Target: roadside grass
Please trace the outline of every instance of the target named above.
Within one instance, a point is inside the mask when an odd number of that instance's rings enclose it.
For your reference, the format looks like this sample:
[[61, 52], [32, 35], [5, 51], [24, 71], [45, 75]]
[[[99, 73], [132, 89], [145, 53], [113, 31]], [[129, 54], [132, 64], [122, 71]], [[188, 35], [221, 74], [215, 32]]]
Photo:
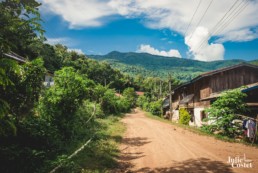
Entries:
[[251, 143], [244, 140], [238, 141], [237, 141], [234, 139], [224, 136], [216, 134], [208, 133], [204, 131], [203, 132], [200, 128], [191, 126], [184, 125], [170, 121], [159, 116], [156, 116], [152, 114], [149, 112], [145, 112], [146, 117], [150, 118], [151, 119], [157, 120], [165, 123], [170, 124], [174, 126], [179, 127], [183, 129], [187, 130], [196, 134], [207, 136], [210, 136], [215, 138], [216, 139], [226, 142], [237, 143], [241, 143], [246, 145], [251, 146], [258, 148], [258, 143], [251, 144]]
[[124, 125], [121, 121], [122, 116], [108, 116], [107, 118], [101, 119], [97, 119], [97, 121], [101, 126], [101, 130], [98, 131], [94, 138], [92, 142], [88, 145], [72, 159], [67, 161], [57, 172], [68, 173], [72, 172], [77, 173], [102, 173], [111, 172], [109, 171], [118, 166], [117, 159], [119, 155], [119, 143], [121, 143], [122, 137], [126, 129]]

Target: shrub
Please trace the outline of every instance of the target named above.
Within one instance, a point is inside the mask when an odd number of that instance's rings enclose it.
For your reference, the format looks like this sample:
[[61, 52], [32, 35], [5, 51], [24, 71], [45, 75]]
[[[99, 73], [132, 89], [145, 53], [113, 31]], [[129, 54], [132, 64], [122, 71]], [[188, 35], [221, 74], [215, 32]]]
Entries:
[[191, 116], [187, 111], [186, 109], [182, 108], [179, 110], [179, 122], [180, 124], [189, 125], [189, 122], [191, 118]]
[[137, 96], [135, 92], [134, 88], [126, 88], [123, 92], [123, 94], [122, 94], [125, 99], [129, 102], [131, 107], [134, 107], [136, 102], [136, 98]]
[[161, 115], [162, 113], [162, 108], [161, 110], [162, 105], [162, 101], [161, 100], [157, 100], [159, 101], [151, 102], [149, 106], [149, 111], [154, 115]]
[[241, 92], [241, 89], [233, 89], [235, 90], [230, 90], [222, 93], [221, 97], [220, 97], [212, 104], [210, 108], [206, 109], [206, 113], [209, 115], [208, 120], [212, 123], [206, 127], [210, 129], [208, 130], [211, 132], [219, 131], [222, 131], [222, 135], [232, 137], [239, 135], [239, 131], [241, 131], [241, 127], [232, 124], [233, 120], [239, 118], [235, 115], [238, 114], [242, 114], [248, 111], [247, 106], [244, 101], [243, 101], [246, 96], [246, 94]]

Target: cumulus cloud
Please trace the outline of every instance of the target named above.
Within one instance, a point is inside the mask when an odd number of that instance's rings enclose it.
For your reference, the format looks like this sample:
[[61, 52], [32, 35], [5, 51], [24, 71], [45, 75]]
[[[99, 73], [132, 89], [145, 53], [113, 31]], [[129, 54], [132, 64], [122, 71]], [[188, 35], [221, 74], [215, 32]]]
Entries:
[[65, 37], [61, 37], [59, 38], [47, 38], [46, 43], [51, 44], [49, 45], [62, 44], [67, 45], [67, 43], [68, 43], [70, 39]]
[[[40, 0], [43, 5], [43, 12], [56, 14], [60, 16], [69, 23], [71, 27], [78, 27], [101, 26], [107, 21], [109, 16], [116, 15], [120, 15], [126, 17], [144, 17], [144, 22], [147, 26], [155, 28], [168, 28], [181, 34], [184, 34], [195, 9], [198, 3], [192, 0], [183, 0], [185, 1], [171, 0], [127, 0], [83, 0]], [[222, 31], [218, 35], [222, 37], [233, 31], [237, 31], [258, 25], [258, 0], [251, 0], [245, 10], [241, 11], [240, 15], [236, 17], [234, 21]], [[200, 24], [204, 27], [211, 29], [224, 15], [235, 2], [235, 0], [228, 0], [222, 3], [220, 0], [214, 0], [208, 11]], [[189, 32], [193, 32], [196, 28], [200, 18], [210, 1], [202, 1], [199, 9], [195, 16], [189, 29]], [[240, 0], [236, 6], [241, 7]]]
[[[95, 27], [103, 25], [107, 22], [115, 19], [110, 16], [119, 15], [128, 18], [137, 18], [141, 17], [144, 25], [150, 28], [160, 29], [167, 28], [186, 37], [193, 34], [195, 31], [195, 37], [186, 42], [189, 47], [189, 50], [196, 59], [207, 59], [208, 53], [205, 53], [203, 48], [201, 53], [194, 48], [197, 41], [197, 27], [203, 27], [210, 31], [207, 39], [206, 46], [210, 52], [214, 52], [217, 58], [210, 56], [209, 60], [214, 59], [220, 59], [224, 52], [224, 47], [220, 44], [208, 44], [208, 39], [214, 36], [219, 39], [215, 43], [221, 43], [229, 41], [235, 42], [248, 41], [258, 38], [258, 31], [252, 29], [258, 27], [258, 0], [243, 1], [229, 0], [221, 2], [221, 0], [213, 0], [211, 5], [201, 22], [200, 19], [210, 2], [211, 1], [201, 1], [200, 7], [192, 21], [192, 22], [189, 28], [187, 27], [197, 6], [198, 1], [188, 0], [181, 1], [175, 0], [125, 0], [72, 0], [40, 0], [43, 4], [43, 12], [55, 14], [60, 16], [69, 23], [70, 28], [91, 27]], [[221, 24], [219, 29], [215, 32], [214, 31], [215, 26], [235, 2], [236, 9], [231, 13], [228, 13], [229, 17], [224, 17], [227, 21]], [[241, 9], [246, 2], [249, 4], [245, 9]], [[240, 11], [239, 15], [234, 17], [234, 12], [237, 12]]]
[[[62, 44], [69, 47], [72, 47], [73, 44], [70, 42], [74, 42], [69, 38], [65, 37], [61, 37], [59, 38], [47, 38], [47, 40], [45, 42], [51, 45]], [[80, 49], [72, 48], [68, 48], [68, 51], [72, 52], [73, 51], [78, 53], [79, 54], [84, 54], [84, 52]]]
[[75, 52], [82, 55], [85, 53], [80, 49], [70, 49], [69, 47], [68, 51], [71, 52]]
[[150, 54], [162, 56], [172, 57], [176, 57], [181, 58], [181, 55], [178, 50], [172, 49], [171, 49], [168, 51], [163, 51], [163, 50], [161, 51], [152, 47], [149, 45], [142, 44], [137, 51], [140, 52], [148, 53]]
[[92, 27], [101, 26], [104, 22], [106, 20], [102, 20], [103, 17], [108, 16], [115, 14], [114, 10], [111, 8], [107, 8], [107, 6], [108, 0], [86, 0], [88, 1], [82, 0], [42, 0], [40, 1], [44, 3], [43, 4], [42, 10], [46, 12], [47, 13], [53, 13], [59, 15], [66, 21], [69, 23], [70, 28], [87, 27], [94, 26]]
[[224, 46], [221, 44], [212, 44], [214, 43], [209, 44], [208, 42], [210, 35], [207, 28], [201, 27], [197, 27], [197, 29], [191, 34], [185, 37], [185, 44], [189, 46], [189, 53], [193, 56], [195, 60], [206, 61], [212, 61], [219, 60], [223, 60], [225, 49], [224, 51]]
[[258, 38], [258, 30], [244, 29], [240, 30], [237, 30], [231, 31], [227, 34], [217, 40], [216, 42], [221, 43], [225, 42], [226, 41], [242, 42], [246, 41], [250, 41], [255, 39]]

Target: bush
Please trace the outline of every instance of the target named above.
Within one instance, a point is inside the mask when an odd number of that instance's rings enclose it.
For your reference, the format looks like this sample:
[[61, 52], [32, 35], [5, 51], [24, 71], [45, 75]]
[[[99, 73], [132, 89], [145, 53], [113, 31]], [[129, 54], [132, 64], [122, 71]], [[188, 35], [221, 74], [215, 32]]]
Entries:
[[187, 111], [186, 109], [182, 108], [179, 110], [179, 122], [180, 124], [189, 125], [189, 122], [191, 118], [191, 116]]
[[247, 112], [248, 111], [246, 103], [243, 101], [247, 94], [243, 93], [242, 93], [241, 89], [237, 88], [239, 89], [230, 90], [222, 93], [222, 94], [211, 106], [211, 107], [205, 110], [208, 115], [209, 115], [208, 120], [213, 123], [210, 123], [207, 127], [210, 132], [221, 131], [222, 135], [230, 137], [234, 137], [239, 135], [239, 131], [240, 132], [242, 127], [232, 124], [233, 119], [237, 119], [239, 118], [235, 115], [238, 114], [243, 114]]
[[159, 101], [151, 102], [149, 106], [149, 111], [154, 115], [162, 115], [162, 108], [161, 110], [162, 106], [162, 101], [161, 100], [157, 100]]
[[146, 96], [139, 96], [137, 100], [137, 106], [141, 107], [142, 108], [143, 108], [145, 103], [149, 101], [148, 100]]
[[146, 103], [143, 103], [143, 108], [142, 106], [143, 110], [148, 111], [149, 111], [150, 107], [149, 109], [150, 105], [148, 102], [144, 102]]
[[122, 94], [125, 99], [130, 103], [130, 107], [134, 107], [136, 103], [136, 100], [137, 96], [135, 92], [134, 88], [126, 88], [123, 92], [123, 94]]
[[117, 105], [119, 112], [123, 113], [128, 112], [129, 112], [131, 108], [131, 104], [128, 100], [124, 98], [120, 98], [117, 102]]

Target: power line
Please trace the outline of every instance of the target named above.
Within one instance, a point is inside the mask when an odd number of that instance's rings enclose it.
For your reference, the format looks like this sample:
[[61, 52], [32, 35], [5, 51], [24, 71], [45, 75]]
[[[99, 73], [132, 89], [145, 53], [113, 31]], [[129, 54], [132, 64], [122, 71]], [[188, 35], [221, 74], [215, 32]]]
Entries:
[[[196, 28], [199, 26], [205, 16], [213, 1], [214, 0], [211, 0], [205, 11], [202, 16], [198, 22], [198, 25], [197, 23]], [[191, 34], [189, 39], [188, 39], [189, 41], [192, 37], [194, 32], [193, 30], [192, 34]]]
[[[226, 13], [224, 15], [211, 30], [211, 31], [208, 36], [208, 38], [214, 34], [214, 32], [218, 30], [218, 28], [220, 28], [230, 15], [240, 6], [243, 1], [240, 2], [236, 8], [234, 8], [238, 1], [240, 0], [236, 0]], [[206, 40], [205, 38], [201, 41], [200, 45], [197, 50], [199, 50], [203, 45]], [[230, 13], [229, 13], [233, 8], [235, 9]]]
[[202, 1], [203, 0], [199, 0], [199, 2], [195, 11], [194, 14], [193, 14], [191, 19], [188, 25], [184, 34], [185, 35], [186, 35], [191, 24], [195, 15], [196, 15], [196, 13], [198, 10]]
[[236, 0], [229, 9], [224, 15], [217, 23], [211, 30], [211, 33], [213, 33], [216, 28], [220, 25], [220, 22], [221, 24], [227, 15], [234, 7], [239, 1], [240, 0]]
[[[217, 34], [223, 31], [230, 23], [234, 21], [239, 14], [245, 9], [248, 4], [249, 0], [241, 1], [235, 9], [234, 7], [237, 3], [240, 0], [237, 0], [230, 8], [220, 20], [212, 29], [212, 31], [209, 35], [208, 37], [212, 36], [213, 34]], [[206, 39], [203, 39], [197, 51], [199, 51], [201, 47], [202, 47], [205, 42]], [[226, 15], [234, 8], [234, 9], [227, 17]], [[225, 19], [224, 21], [222, 20]]]
[[236, 13], [231, 16], [231, 18], [225, 23], [223, 25], [220, 29], [221, 30], [217, 30], [219, 31], [214, 34], [218, 34], [222, 32], [228, 25], [234, 21], [235, 18], [236, 20], [236, 17], [244, 11], [244, 10], [248, 5], [249, 0], [246, 0], [242, 7], [240, 7]]

